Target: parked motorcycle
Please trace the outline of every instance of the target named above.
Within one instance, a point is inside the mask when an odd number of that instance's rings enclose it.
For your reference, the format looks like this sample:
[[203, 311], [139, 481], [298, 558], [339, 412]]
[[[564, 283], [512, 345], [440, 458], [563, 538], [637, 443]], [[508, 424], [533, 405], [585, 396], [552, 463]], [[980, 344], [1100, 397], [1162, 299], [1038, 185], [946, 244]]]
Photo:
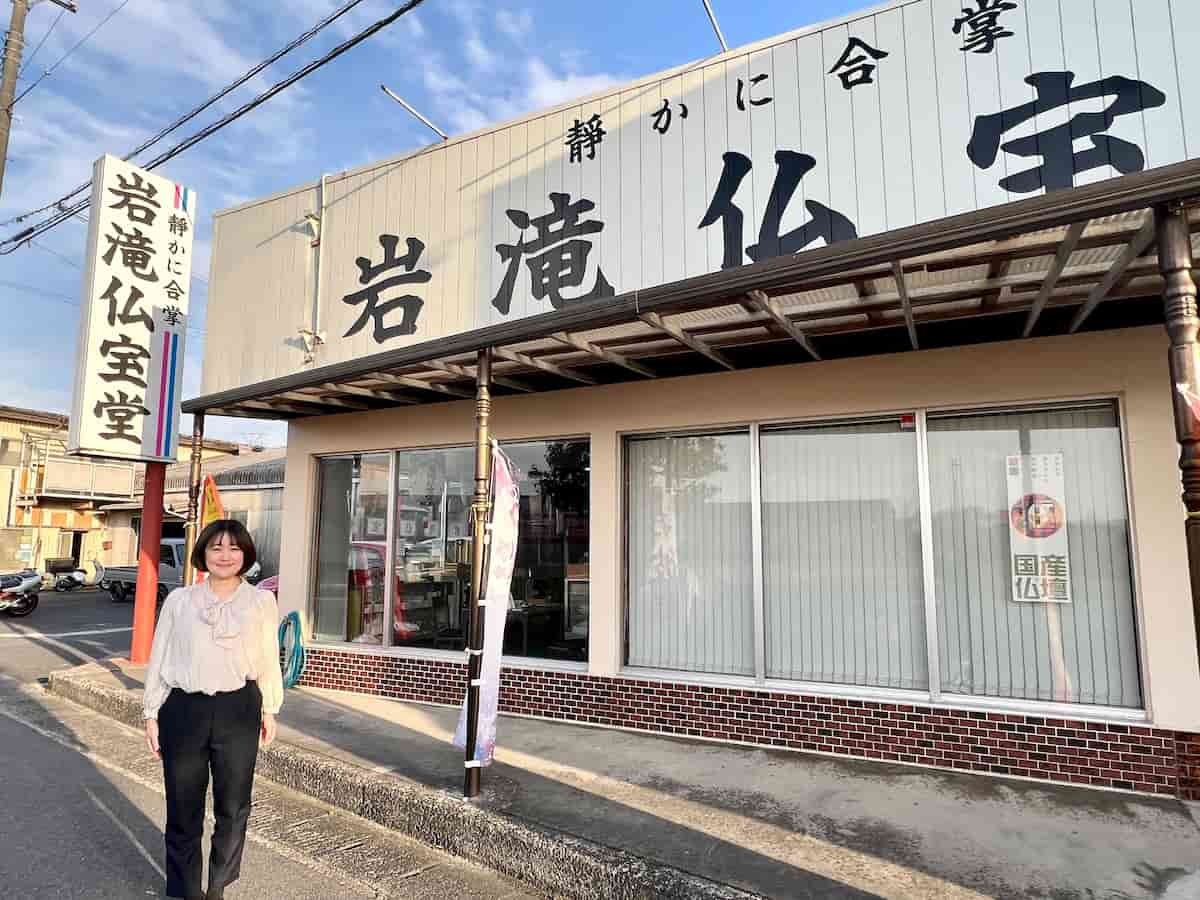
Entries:
[[72, 572], [59, 574], [55, 579], [54, 588], [55, 592], [69, 592], [86, 584], [87, 574], [83, 569], [77, 569]]
[[0, 575], [0, 613], [13, 617], [24, 617], [32, 613], [38, 604], [39, 598], [38, 593], [43, 585], [42, 574], [28, 568], [18, 573]]

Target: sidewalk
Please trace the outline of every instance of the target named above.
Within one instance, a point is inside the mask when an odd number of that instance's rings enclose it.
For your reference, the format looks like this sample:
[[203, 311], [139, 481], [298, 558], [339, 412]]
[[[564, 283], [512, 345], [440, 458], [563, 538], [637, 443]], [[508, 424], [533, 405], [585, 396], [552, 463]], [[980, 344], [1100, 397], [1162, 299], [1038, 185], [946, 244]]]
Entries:
[[[1200, 834], [1192, 809], [1177, 801], [813, 756], [693, 742], [503, 716], [496, 765], [484, 771], [484, 795], [476, 805], [461, 801], [462, 755], [449, 742], [458, 711], [339, 692], [302, 689], [288, 692], [280, 719], [280, 741], [259, 756], [262, 775], [521, 880], [544, 893], [575, 897], [888, 897], [903, 898], [1044, 897], [1059, 900], [1178, 900], [1200, 897]], [[106, 663], [53, 674], [51, 690], [133, 724], [140, 718], [140, 669]]]

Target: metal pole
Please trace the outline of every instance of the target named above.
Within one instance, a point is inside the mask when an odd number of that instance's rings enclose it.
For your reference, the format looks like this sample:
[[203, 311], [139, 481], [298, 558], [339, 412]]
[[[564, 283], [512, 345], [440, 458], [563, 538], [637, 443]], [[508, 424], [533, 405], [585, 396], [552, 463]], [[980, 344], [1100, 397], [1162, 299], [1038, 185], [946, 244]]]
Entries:
[[25, 23], [29, 8], [29, 0], [12, 0], [12, 11], [9, 29], [5, 39], [2, 82], [0, 80], [0, 194], [2, 192], [11, 128], [15, 93], [20, 62], [24, 46], [24, 35]]
[[482, 604], [482, 592], [487, 534], [486, 527], [490, 505], [491, 451], [489, 427], [491, 407], [490, 389], [491, 371], [491, 351], [485, 348], [478, 353], [476, 413], [475, 493], [472, 507], [473, 529], [471, 576], [471, 595], [468, 652], [468, 672], [464, 796], [472, 799], [480, 793], [480, 768], [473, 764], [476, 749], [480, 694], [478, 681], [481, 671], [485, 610]]
[[1193, 256], [1186, 208], [1180, 203], [1155, 209], [1158, 234], [1159, 264], [1166, 283], [1164, 294], [1166, 326], [1170, 337], [1169, 364], [1173, 388], [1174, 412], [1178, 441], [1181, 447], [1180, 466], [1183, 484], [1183, 498], [1187, 515], [1185, 527], [1196, 641], [1200, 651], [1200, 417], [1200, 410], [1193, 406], [1193, 401], [1200, 397], [1200, 346], [1197, 341], [1200, 330], [1200, 318], [1197, 311], [1197, 286], [1192, 274]]
[[191, 585], [194, 575], [191, 557], [198, 534], [199, 499], [201, 487], [201, 468], [204, 427], [204, 412], [198, 412], [193, 415], [193, 430], [191, 448], [189, 483], [189, 494], [186, 525], [184, 585]]
[[703, 0], [703, 4], [710, 20], [712, 26], [720, 44], [723, 52], [728, 52], [728, 46], [720, 27], [714, 11], [709, 0]]
[[153, 462], [146, 465], [137, 584], [136, 589], [130, 662], [136, 664], [146, 664], [149, 660], [153, 640], [158, 582], [159, 553], [162, 525], [166, 463]]

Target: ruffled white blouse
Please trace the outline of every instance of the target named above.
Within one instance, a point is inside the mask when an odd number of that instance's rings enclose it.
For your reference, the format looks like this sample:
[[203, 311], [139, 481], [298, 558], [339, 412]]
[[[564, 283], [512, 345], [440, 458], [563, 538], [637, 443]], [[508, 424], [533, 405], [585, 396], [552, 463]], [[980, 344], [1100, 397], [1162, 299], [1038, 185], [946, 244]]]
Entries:
[[243, 581], [228, 600], [219, 599], [206, 582], [173, 590], [164, 603], [155, 632], [144, 688], [144, 718], [154, 719], [173, 688], [210, 695], [242, 689], [247, 680], [255, 680], [262, 694], [262, 712], [276, 714], [282, 705], [283, 688], [277, 639], [278, 607], [274, 596]]

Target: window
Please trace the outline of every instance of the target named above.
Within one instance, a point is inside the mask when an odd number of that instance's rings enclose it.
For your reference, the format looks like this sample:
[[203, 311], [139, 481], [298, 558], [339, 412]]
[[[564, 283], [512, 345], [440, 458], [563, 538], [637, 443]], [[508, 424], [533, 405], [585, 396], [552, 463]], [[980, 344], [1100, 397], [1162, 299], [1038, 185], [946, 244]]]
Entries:
[[[396, 452], [394, 480], [388, 474], [392, 454], [322, 460], [318, 558], [318, 580], [316, 601], [318, 637], [330, 640], [354, 640], [400, 646], [461, 651], [466, 644], [470, 603], [471, 511], [474, 488], [474, 448], [462, 447]], [[514, 463], [520, 486], [519, 540], [507, 612], [504, 649], [506, 655], [585, 661], [588, 653], [590, 457], [587, 441], [511, 443], [502, 447]], [[385, 634], [386, 572], [388, 563], [387, 514], [392, 509], [391, 561], [394, 567], [390, 634]], [[361, 485], [356, 494], [347, 486], [357, 477]], [[362, 595], [358, 608], [353, 604], [354, 589]], [[357, 522], [352, 536], [347, 521]]]
[[745, 675], [755, 673], [753, 622], [753, 556], [749, 432], [634, 439], [627, 443], [628, 489], [628, 657], [630, 665], [692, 671]]
[[722, 434], [631, 437], [625, 443], [627, 539], [626, 660], [630, 666], [783, 680], [1134, 708], [1142, 706], [1122, 444], [1115, 403], [1105, 402], [1016, 411], [913, 414], [855, 422], [762, 427]]
[[390, 459], [387, 453], [320, 460], [320, 517], [318, 521], [315, 584], [315, 613], [314, 630], [318, 639], [379, 644], [383, 642], [384, 618], [386, 532], [390, 474]]
[[[934, 530], [933, 537], [942, 690], [952, 693], [1136, 707], [1142, 706], [1135, 631], [1128, 520], [1120, 432], [1113, 404], [1077, 408], [931, 418], [929, 424], [929, 468]], [[1052, 526], [1067, 536], [1053, 556], [1066, 568], [1065, 602], [1032, 602], [1017, 595], [1040, 587], [1017, 576], [1030, 554], [1014, 551], [1009, 460], [1020, 459], [1050, 463], [1064, 496], [1051, 498], [1063, 506], [1066, 516]], [[1034, 486], [1017, 494], [1044, 496], [1058, 492]]]
[[919, 689], [928, 687], [920, 517], [915, 429], [904, 430], [897, 417], [888, 421], [763, 431], [761, 437], [763, 549], [767, 678]]

